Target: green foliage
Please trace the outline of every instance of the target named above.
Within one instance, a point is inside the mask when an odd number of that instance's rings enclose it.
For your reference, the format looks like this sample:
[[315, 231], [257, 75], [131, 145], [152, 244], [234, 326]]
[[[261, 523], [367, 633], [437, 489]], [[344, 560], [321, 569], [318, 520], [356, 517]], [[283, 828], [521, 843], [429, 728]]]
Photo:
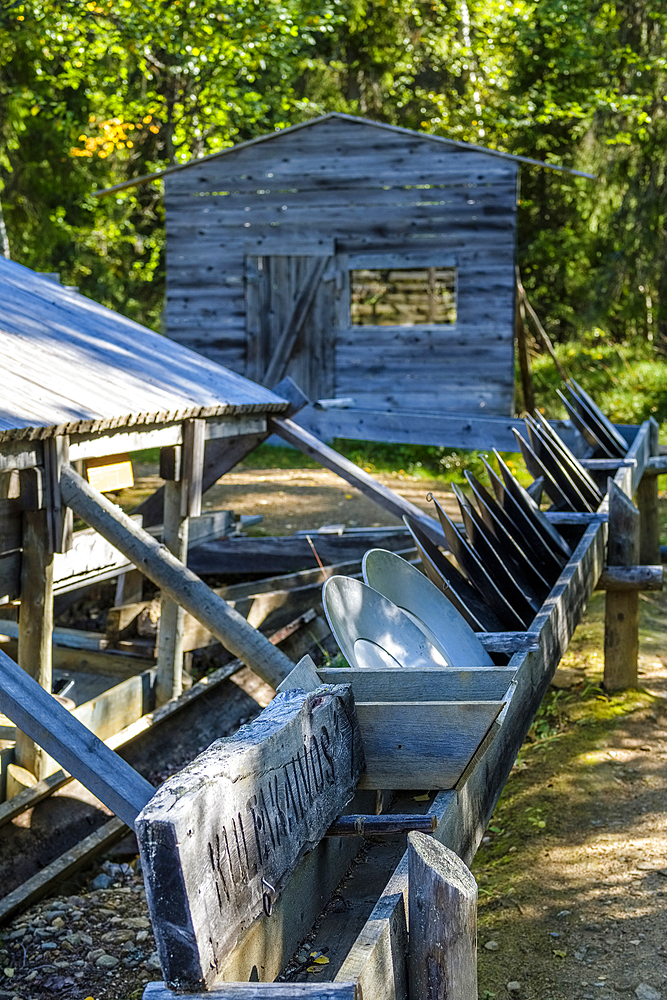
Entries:
[[[337, 109], [594, 172], [597, 182], [528, 167], [522, 168], [518, 258], [528, 294], [554, 342], [562, 346], [597, 326], [620, 349], [661, 346], [667, 336], [666, 201], [667, 8], [640, 0], [619, 0], [592, 5], [586, 0], [456, 0], [442, 5], [429, 0], [147, 0], [0, 0], [0, 192], [13, 258], [38, 270], [55, 271], [96, 299], [159, 329], [164, 289], [164, 220], [159, 184], [145, 184], [96, 200], [94, 192], [327, 111]], [[603, 357], [619, 382], [614, 404], [620, 414], [637, 413], [642, 383], [654, 399], [660, 379], [639, 371], [636, 386]], [[650, 401], [647, 412], [660, 413], [662, 403]], [[426, 456], [436, 464], [445, 456]]]

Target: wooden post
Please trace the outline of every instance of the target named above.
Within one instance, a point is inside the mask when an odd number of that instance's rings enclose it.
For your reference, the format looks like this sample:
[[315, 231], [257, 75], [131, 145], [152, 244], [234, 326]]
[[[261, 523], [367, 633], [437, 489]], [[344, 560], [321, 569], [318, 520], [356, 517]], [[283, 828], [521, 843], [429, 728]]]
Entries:
[[[168, 449], [169, 453], [161, 463], [161, 469], [172, 468], [172, 474], [166, 477], [164, 497], [162, 542], [180, 562], [187, 564], [189, 518], [201, 514], [202, 480], [204, 449], [205, 420], [194, 419], [183, 422], [183, 445], [178, 462], [176, 449]], [[157, 675], [155, 689], [156, 707], [182, 694], [185, 610], [164, 591], [161, 595], [161, 608], [157, 648]]]
[[[21, 583], [18, 648], [18, 664], [50, 694], [52, 686], [53, 578], [53, 553], [51, 545], [52, 526], [49, 522], [49, 509], [44, 508], [23, 512]], [[21, 731], [17, 731], [15, 758], [17, 764], [34, 774], [38, 780], [46, 776], [49, 764], [48, 757], [38, 745]]]
[[[163, 591], [161, 595], [160, 618], [158, 628], [157, 653], [157, 674], [155, 686], [156, 708], [182, 693], [183, 647], [184, 625], [184, 609]], [[189, 519], [181, 517], [181, 485], [178, 481], [170, 480], [165, 483], [162, 542], [177, 559], [184, 563], [187, 561], [188, 529]]]
[[[636, 493], [637, 504], [640, 514], [640, 540], [639, 561], [643, 564], [660, 564], [660, 533], [658, 503], [658, 476], [643, 475]], [[652, 456], [658, 455], [659, 449], [659, 443], [658, 439], [659, 429], [657, 422], [651, 417], [650, 438], [650, 452]]]
[[410, 1000], [477, 1000], [476, 937], [477, 885], [470, 871], [456, 854], [424, 833], [414, 832], [408, 834], [408, 877], [409, 943], [408, 971]]
[[[637, 685], [638, 656], [639, 594], [637, 590], [610, 591], [606, 592], [604, 688], [613, 691]], [[640, 537], [640, 514], [632, 502], [613, 480], [609, 478], [609, 532], [607, 561], [609, 566], [622, 566], [635, 565], [639, 559]]]
[[295, 664], [199, 578], [121, 510], [87, 483], [70, 468], [63, 468], [61, 476], [61, 491], [65, 502], [84, 520], [117, 548], [152, 581], [200, 622], [230, 651], [268, 683], [274, 687], [290, 673]]

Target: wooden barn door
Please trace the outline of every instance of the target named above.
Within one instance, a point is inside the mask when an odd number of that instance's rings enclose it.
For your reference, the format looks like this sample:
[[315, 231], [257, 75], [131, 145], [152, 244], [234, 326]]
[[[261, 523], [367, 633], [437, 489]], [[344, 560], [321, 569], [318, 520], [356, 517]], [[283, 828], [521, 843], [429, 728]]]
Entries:
[[331, 397], [334, 392], [334, 360], [335, 332], [339, 324], [340, 281], [332, 257], [322, 256], [267, 255], [246, 257], [246, 376], [252, 380], [271, 388], [288, 374], [312, 400]]

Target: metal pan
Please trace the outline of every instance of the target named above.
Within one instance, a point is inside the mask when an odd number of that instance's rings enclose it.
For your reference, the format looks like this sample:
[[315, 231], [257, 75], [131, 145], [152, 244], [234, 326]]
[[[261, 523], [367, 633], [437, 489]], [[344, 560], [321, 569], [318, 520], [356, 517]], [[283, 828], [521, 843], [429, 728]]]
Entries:
[[362, 571], [365, 583], [386, 597], [412, 618], [434, 645], [444, 650], [451, 665], [458, 668], [493, 665], [493, 661], [480, 642], [471, 627], [439, 588], [414, 566], [395, 553], [380, 549], [371, 549], [365, 554], [362, 564]]
[[577, 502], [572, 502], [530, 445], [516, 429], [512, 428], [528, 470], [534, 478], [543, 477], [544, 481], [544, 489], [555, 506], [559, 509], [574, 511], [578, 510]]
[[490, 495], [472, 474], [466, 471], [465, 476], [473, 492], [479, 513], [486, 526], [493, 534], [502, 548], [505, 560], [511, 565], [516, 565], [518, 569], [525, 577], [528, 585], [542, 602], [550, 590], [553, 582], [558, 574], [549, 574], [540, 559], [532, 552], [530, 558], [525, 552], [530, 550], [525, 538], [515, 527], [500, 506]]
[[504, 624], [504, 628], [513, 631], [526, 631], [533, 616], [522, 617], [520, 611], [514, 608], [488, 573], [473, 549], [462, 537], [453, 523], [435, 499], [433, 498], [441, 524], [451, 550], [471, 583], [491, 606]]
[[385, 597], [359, 580], [343, 576], [332, 576], [323, 585], [323, 606], [332, 632], [350, 667], [391, 667], [417, 669], [432, 667], [452, 667], [443, 650], [429, 640], [422, 629], [403, 611]]
[[436, 586], [461, 614], [474, 631], [490, 632], [503, 631], [504, 625], [492, 609], [449, 560], [426, 535], [416, 522], [404, 515], [404, 521], [412, 536], [420, 556], [423, 568], [430, 581]]
[[502, 592], [510, 605], [520, 613], [523, 619], [532, 619], [539, 609], [541, 603], [532, 589], [528, 587], [524, 578], [517, 567], [504, 558], [497, 540], [457, 487], [452, 485], [460, 506], [468, 542], [496, 585]]
[[[544, 515], [536, 503], [523, 488], [513, 475], [498, 452], [494, 448], [494, 453], [502, 478], [504, 488], [511, 496], [541, 532], [546, 541], [551, 545], [555, 552], [568, 559], [571, 554], [571, 548], [556, 529]], [[502, 498], [498, 497], [500, 503], [502, 504]]]

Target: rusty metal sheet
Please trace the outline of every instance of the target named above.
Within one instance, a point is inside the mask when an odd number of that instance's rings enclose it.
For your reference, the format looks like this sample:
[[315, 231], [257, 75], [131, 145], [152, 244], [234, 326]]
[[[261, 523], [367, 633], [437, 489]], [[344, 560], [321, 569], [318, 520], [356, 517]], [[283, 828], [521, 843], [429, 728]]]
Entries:
[[[502, 479], [500, 487], [504, 495], [509, 495], [518, 507], [525, 515], [554, 553], [557, 558], [561, 559], [570, 557], [571, 549], [566, 541], [544, 515], [537, 504], [523, 488], [513, 475], [498, 452], [494, 449], [494, 456], [498, 464]], [[503, 495], [497, 495], [499, 501], [507, 511], [508, 509], [503, 500]], [[487, 463], [487, 469], [497, 478]], [[493, 480], [494, 490], [497, 483]]]
[[595, 511], [601, 502], [602, 496], [594, 485], [590, 486], [580, 475], [580, 471], [572, 461], [573, 457], [563, 454], [554, 441], [549, 438], [532, 418], [527, 417], [525, 421], [531, 445], [536, 454], [549, 470], [555, 480], [572, 503], [576, 504], [578, 509]]
[[593, 429], [589, 418], [583, 416], [561, 390], [556, 390], [559, 396], [564, 405], [572, 423], [576, 429], [590, 446], [606, 458], [617, 458], [615, 450], [611, 450], [598, 434]]
[[557, 508], [572, 511], [579, 511], [579, 506], [576, 501], [572, 501], [563, 490], [544, 463], [531, 446], [516, 429], [512, 429], [529, 472], [535, 478], [542, 477], [544, 481], [544, 489], [553, 503]]
[[577, 397], [586, 407], [595, 419], [601, 429], [603, 429], [619, 451], [619, 457], [624, 457], [628, 449], [627, 443], [616, 427], [585, 390], [575, 381], [575, 380], [570, 379], [567, 384], [568, 389], [572, 395]]

